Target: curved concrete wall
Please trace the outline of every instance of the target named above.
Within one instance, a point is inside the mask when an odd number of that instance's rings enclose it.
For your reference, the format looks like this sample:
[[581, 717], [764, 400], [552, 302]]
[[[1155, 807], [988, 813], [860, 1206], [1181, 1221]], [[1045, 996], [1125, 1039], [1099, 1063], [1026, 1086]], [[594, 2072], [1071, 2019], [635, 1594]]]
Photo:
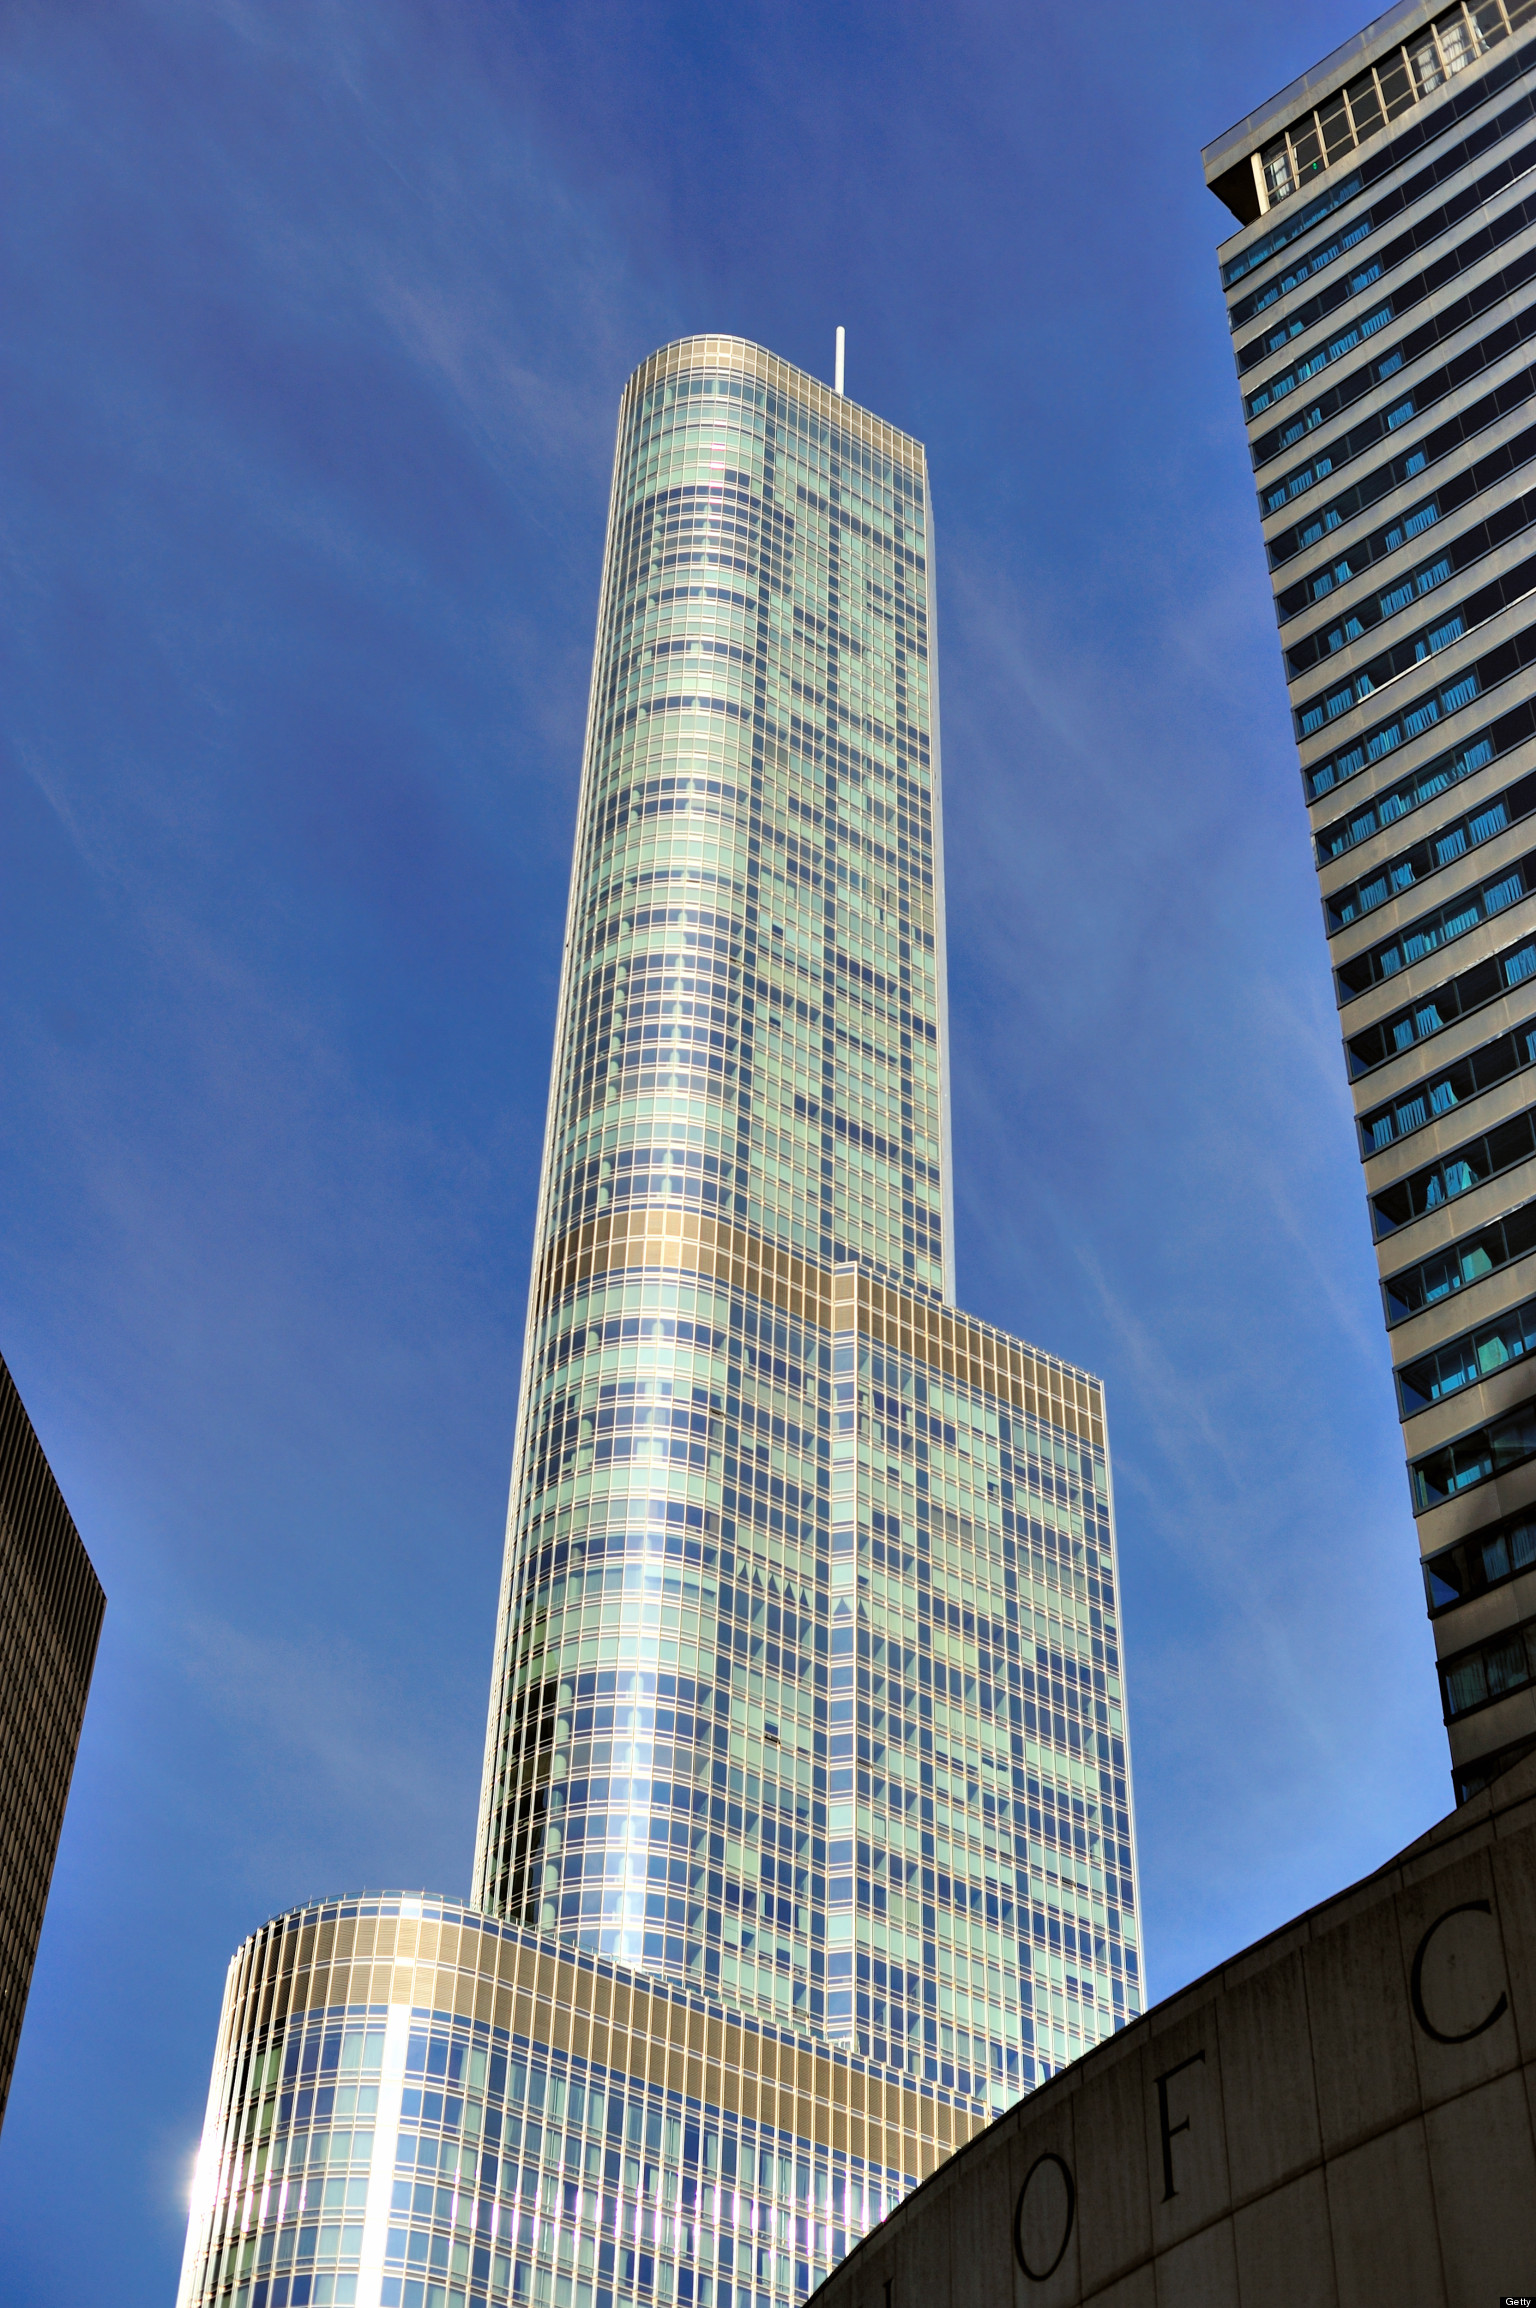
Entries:
[[1536, 2292], [1536, 1762], [1524, 1761], [1384, 1868], [1171, 1998], [1021, 2102], [938, 2169], [812, 2295], [817, 2308], [1323, 2308], [1488, 2308]]

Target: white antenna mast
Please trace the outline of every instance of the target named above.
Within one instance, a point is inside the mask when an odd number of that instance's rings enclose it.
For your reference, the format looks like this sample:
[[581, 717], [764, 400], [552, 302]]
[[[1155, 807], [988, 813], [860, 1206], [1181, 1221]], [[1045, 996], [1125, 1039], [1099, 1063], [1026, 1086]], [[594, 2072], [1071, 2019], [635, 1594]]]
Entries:
[[844, 397], [845, 357], [845, 329], [839, 325], [836, 330], [835, 375], [834, 390], [839, 397]]

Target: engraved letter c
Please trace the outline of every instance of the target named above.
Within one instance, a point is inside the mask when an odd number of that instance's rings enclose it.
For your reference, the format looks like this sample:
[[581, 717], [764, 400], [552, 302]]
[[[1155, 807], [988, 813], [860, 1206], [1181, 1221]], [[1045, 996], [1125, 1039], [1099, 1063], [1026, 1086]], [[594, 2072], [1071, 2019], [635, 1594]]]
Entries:
[[1452, 2045], [1471, 2041], [1492, 2026], [1508, 2009], [1507, 1994], [1502, 1992], [1486, 2017], [1470, 2028], [1459, 2033], [1447, 2033], [1437, 2028], [1428, 2017], [1423, 1998], [1423, 1968], [1430, 1944], [1443, 1925], [1459, 1914], [1480, 1913], [1491, 1916], [1491, 1905], [1486, 1899], [1464, 1902], [1444, 1912], [1425, 1931], [1416, 1951], [1411, 1968], [1410, 1989], [1411, 2006], [1415, 2019], [1427, 2036], [1438, 2043]]

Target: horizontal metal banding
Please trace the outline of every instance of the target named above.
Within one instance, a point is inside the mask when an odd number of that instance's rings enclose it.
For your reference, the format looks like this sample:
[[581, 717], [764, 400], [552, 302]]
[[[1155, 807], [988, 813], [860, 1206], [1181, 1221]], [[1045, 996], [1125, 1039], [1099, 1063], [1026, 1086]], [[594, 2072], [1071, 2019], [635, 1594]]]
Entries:
[[860, 1272], [835, 1272], [727, 1222], [687, 1210], [643, 1210], [590, 1218], [552, 1243], [540, 1263], [534, 1304], [542, 1314], [580, 1284], [636, 1268], [698, 1274], [749, 1292], [793, 1319], [829, 1330], [854, 1327], [888, 1348], [912, 1356], [963, 1385], [983, 1390], [1027, 1414], [1038, 1415], [1102, 1449], [1104, 1445], [1102, 1389], [1098, 1380], [1044, 1357], [954, 1309], [932, 1304]]
[[220, 2044], [220, 2066], [232, 2078], [256, 2037], [301, 2013], [392, 2004], [487, 2024], [544, 2047], [889, 2168], [925, 2176], [984, 2125], [966, 2108], [864, 2067], [860, 2062], [753, 2025], [723, 2009], [701, 2009], [684, 1996], [603, 1963], [568, 1960], [488, 1919], [485, 1925], [383, 1918], [323, 1922], [289, 1930], [281, 1919], [248, 1939], [231, 1964]]
[[926, 469], [922, 443], [767, 350], [740, 338], [697, 336], [676, 341], [656, 352], [633, 373], [626, 388], [625, 401], [629, 404], [672, 376], [717, 372], [740, 374], [798, 404], [837, 431], [881, 452], [909, 473], [921, 475]]

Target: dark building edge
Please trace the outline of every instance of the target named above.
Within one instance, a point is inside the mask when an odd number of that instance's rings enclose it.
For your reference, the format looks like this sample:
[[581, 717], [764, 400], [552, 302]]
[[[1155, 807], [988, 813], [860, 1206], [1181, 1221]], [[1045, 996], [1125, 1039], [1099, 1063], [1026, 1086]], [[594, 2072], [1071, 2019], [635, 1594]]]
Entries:
[[10, 1373], [0, 1356], [0, 2125], [4, 2117], [105, 1608], [104, 1592]]

